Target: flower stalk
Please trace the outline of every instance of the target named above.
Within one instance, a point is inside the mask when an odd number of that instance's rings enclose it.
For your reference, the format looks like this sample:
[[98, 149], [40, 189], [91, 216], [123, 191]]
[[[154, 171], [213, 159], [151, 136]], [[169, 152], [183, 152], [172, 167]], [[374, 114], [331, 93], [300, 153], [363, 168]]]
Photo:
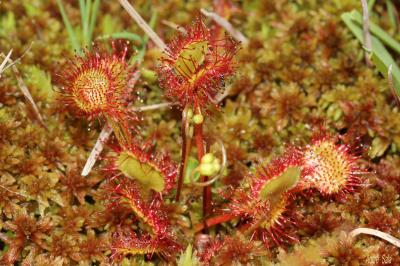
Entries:
[[[159, 69], [160, 85], [165, 91], [166, 96], [180, 107], [184, 109], [182, 119], [182, 127], [181, 131], [183, 143], [181, 164], [176, 200], [180, 198], [182, 184], [187, 162], [188, 155], [190, 151], [191, 136], [188, 136], [188, 118], [186, 115], [189, 107], [193, 108], [194, 115], [189, 120], [193, 123], [194, 133], [194, 141], [197, 148], [197, 157], [199, 162], [201, 161], [206, 152], [206, 147], [203, 132], [203, 123], [209, 108], [216, 107], [217, 104], [216, 99], [223, 87], [225, 78], [233, 74], [235, 68], [233, 62], [233, 58], [237, 51], [237, 42], [229, 38], [217, 40], [213, 37], [211, 32], [204, 24], [200, 16], [191, 27], [189, 27], [168, 45], [168, 51], [165, 56], [161, 61], [161, 65]], [[206, 217], [211, 213], [211, 205], [212, 196], [210, 183], [208, 183], [209, 175], [205, 174], [201, 174], [200, 181], [204, 184], [208, 184], [204, 187], [203, 194], [203, 216]]]
[[189, 110], [191, 110], [188, 105], [187, 105], [183, 111], [182, 114], [181, 131], [182, 141], [181, 158], [179, 174], [177, 186], [177, 191], [175, 200], [178, 201], [180, 200], [180, 196], [184, 178], [184, 176], [186, 172], [187, 163], [191, 148], [191, 144], [190, 127], [189, 123], [191, 116]]
[[[202, 123], [195, 123], [194, 129], [195, 139], [197, 150], [197, 155], [199, 162], [202, 159], [206, 151], [206, 150], [203, 133], [203, 121], [200, 122]], [[210, 185], [203, 187], [203, 217], [207, 217], [211, 212], [211, 204], [212, 198], [211, 189], [211, 185]], [[208, 181], [208, 176], [204, 175], [203, 174], [200, 178], [200, 179], [203, 183]], [[196, 115], [201, 115], [201, 113], [200, 108], [196, 108]]]

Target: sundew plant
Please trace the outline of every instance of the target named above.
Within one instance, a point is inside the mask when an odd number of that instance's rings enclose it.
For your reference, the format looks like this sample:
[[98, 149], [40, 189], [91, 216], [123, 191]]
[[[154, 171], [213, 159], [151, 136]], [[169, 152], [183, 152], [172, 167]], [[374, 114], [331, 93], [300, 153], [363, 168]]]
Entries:
[[400, 4], [391, 0], [301, 1], [289, 0], [139, 1], [61, 0], [0, 0], [0, 265], [62, 266], [67, 265], [176, 265], [180, 266], [205, 265], [400, 265], [400, 70], [398, 66], [400, 58]]

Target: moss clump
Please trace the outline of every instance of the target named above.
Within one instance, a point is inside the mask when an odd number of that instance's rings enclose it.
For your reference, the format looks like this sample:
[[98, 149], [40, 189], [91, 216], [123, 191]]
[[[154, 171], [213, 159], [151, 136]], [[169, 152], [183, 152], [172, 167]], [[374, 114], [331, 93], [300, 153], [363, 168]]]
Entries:
[[[204, 251], [213, 251], [216, 255], [208, 260], [211, 265], [226, 265], [232, 261], [257, 265], [355, 265], [384, 264], [389, 258], [393, 265], [398, 265], [399, 251], [386, 243], [370, 237], [348, 238], [346, 232], [357, 227], [373, 227], [399, 237], [400, 150], [400, 112], [385, 80], [372, 68], [365, 66], [363, 49], [340, 20], [340, 13], [361, 7], [358, 0], [334, 1], [259, 1], [236, 2], [235, 8], [223, 1], [213, 7], [249, 38], [249, 45], [241, 49], [237, 58], [237, 76], [225, 81], [230, 93], [221, 105], [221, 112], [203, 122], [204, 136], [210, 144], [209, 151], [219, 157], [220, 149], [217, 140], [221, 140], [226, 148], [227, 168], [224, 174], [213, 186], [215, 215], [223, 214], [232, 190], [240, 186], [249, 187], [247, 177], [258, 164], [267, 162], [283, 152], [287, 144], [303, 146], [310, 142], [313, 126], [323, 123], [331, 134], [341, 134], [341, 141], [349, 145], [357, 141], [364, 147], [371, 147], [361, 152], [362, 169], [372, 169], [363, 178], [369, 185], [339, 201], [328, 202], [316, 193], [297, 195], [293, 205], [302, 224], [286, 233], [298, 236], [300, 243], [268, 248], [256, 241], [250, 241], [251, 236], [238, 234], [236, 229], [247, 221], [236, 218], [219, 223], [206, 235], [196, 232], [196, 226], [201, 223], [201, 188], [188, 184], [183, 189], [180, 203], [173, 202], [173, 197], [163, 195], [164, 205], [159, 208], [171, 223], [171, 231], [183, 247], [192, 244], [193, 252], [188, 251], [180, 258], [183, 266], [188, 261], [207, 261]], [[58, 111], [54, 90], [60, 89], [64, 62], [74, 54], [67, 41], [68, 36], [55, 1], [29, 1], [9, 0], [0, 4], [0, 52], [6, 53], [12, 48], [14, 60], [29, 50], [17, 65], [45, 121], [47, 130], [37, 122], [19, 89], [12, 71], [8, 70], [0, 77], [0, 264], [24, 263], [28, 265], [106, 265], [110, 263], [112, 236], [119, 230], [143, 235], [145, 227], [128, 207], [116, 204], [106, 173], [101, 170], [104, 162], [99, 162], [87, 178], [79, 175], [102, 126], [95, 121], [88, 130], [88, 123]], [[151, 136], [160, 151], [168, 151], [177, 163], [180, 158], [180, 113], [174, 109], [169, 108], [141, 113], [141, 120], [137, 125], [135, 137], [140, 140]], [[214, 1], [181, 2], [177, 1], [144, 1], [135, 1], [136, 8], [148, 22], [153, 10], [157, 10], [158, 18], [155, 28], [164, 40], [169, 40], [177, 33], [160, 22], [165, 20], [182, 25], [191, 23], [200, 7], [211, 8]], [[100, 15], [94, 31], [95, 36], [114, 33], [118, 29], [142, 35], [141, 31], [116, 1], [101, 1]], [[154, 79], [144, 78], [137, 82], [133, 91], [129, 91], [129, 100], [135, 106], [165, 102], [162, 90]], [[377, 1], [370, 18], [390, 33], [395, 33], [388, 18], [385, 3]], [[150, 257], [145, 255], [127, 256], [122, 259], [121, 265], [137, 265], [166, 264], [162, 255]], [[142, 62], [145, 69], [155, 71], [160, 53], [149, 42]], [[142, 179], [148, 169], [142, 169], [133, 157], [128, 164], [135, 164], [134, 170], [121, 159], [120, 166], [124, 174]], [[80, 24], [79, 4], [73, 1], [63, 1], [73, 25]], [[128, 58], [143, 44], [134, 40], [128, 51]], [[193, 69], [179, 60], [179, 66], [185, 75]], [[162, 191], [162, 181], [148, 185], [156, 191]], [[200, 64], [204, 61], [195, 53], [192, 59]], [[201, 44], [195, 44], [195, 52], [203, 48]], [[106, 42], [96, 40], [97, 44], [106, 46]], [[107, 147], [104, 158], [112, 153]], [[296, 180], [289, 178], [288, 187]], [[179, 252], [169, 260], [178, 259]], [[159, 174], [153, 171], [154, 180]]]

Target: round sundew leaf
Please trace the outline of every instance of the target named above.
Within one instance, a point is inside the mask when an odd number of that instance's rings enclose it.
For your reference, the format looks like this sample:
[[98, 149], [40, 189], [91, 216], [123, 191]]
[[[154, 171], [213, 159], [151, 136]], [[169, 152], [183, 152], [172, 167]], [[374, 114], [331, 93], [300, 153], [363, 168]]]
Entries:
[[164, 191], [165, 183], [163, 176], [153, 165], [146, 163], [141, 163], [135, 156], [135, 155], [129, 152], [122, 152], [119, 156], [116, 162], [117, 167], [123, 174], [129, 178], [136, 180], [147, 190], [153, 189], [158, 192]]
[[208, 41], [198, 41], [192, 43], [185, 47], [179, 55], [176, 61], [174, 66], [175, 70], [183, 76], [189, 79], [195, 74], [198, 67], [202, 65], [205, 59], [206, 52], [208, 48]]
[[300, 178], [301, 170], [299, 167], [289, 167], [279, 176], [265, 183], [263, 187], [261, 188], [259, 196], [264, 200], [274, 195], [279, 195], [286, 191], [287, 191], [295, 186], [298, 182]]
[[109, 81], [107, 75], [101, 71], [97, 70], [86, 70], [79, 75], [76, 79], [73, 84], [73, 91], [72, 91], [76, 105], [82, 110], [89, 113], [95, 110], [99, 110], [104, 109], [107, 105], [107, 92], [109, 85]]

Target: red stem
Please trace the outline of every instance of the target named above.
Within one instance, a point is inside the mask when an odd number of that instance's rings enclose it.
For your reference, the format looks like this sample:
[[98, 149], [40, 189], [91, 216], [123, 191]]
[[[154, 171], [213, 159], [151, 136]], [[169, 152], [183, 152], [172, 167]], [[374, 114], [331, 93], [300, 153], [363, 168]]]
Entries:
[[[204, 156], [205, 150], [203, 132], [202, 124], [198, 124], [196, 125], [195, 126], [195, 138], [197, 149], [198, 161], [200, 162], [202, 157]], [[211, 200], [212, 202], [211, 186], [205, 186], [203, 190], [203, 217], [207, 217], [211, 212]], [[201, 180], [202, 182], [206, 182], [208, 181], [208, 177], [206, 176], [201, 176]]]
[[204, 221], [204, 223], [198, 224], [194, 226], [194, 229], [196, 233], [204, 229], [204, 228], [208, 228], [216, 225], [222, 223], [229, 221], [237, 217], [231, 214], [224, 214], [214, 217], [212, 217]]

